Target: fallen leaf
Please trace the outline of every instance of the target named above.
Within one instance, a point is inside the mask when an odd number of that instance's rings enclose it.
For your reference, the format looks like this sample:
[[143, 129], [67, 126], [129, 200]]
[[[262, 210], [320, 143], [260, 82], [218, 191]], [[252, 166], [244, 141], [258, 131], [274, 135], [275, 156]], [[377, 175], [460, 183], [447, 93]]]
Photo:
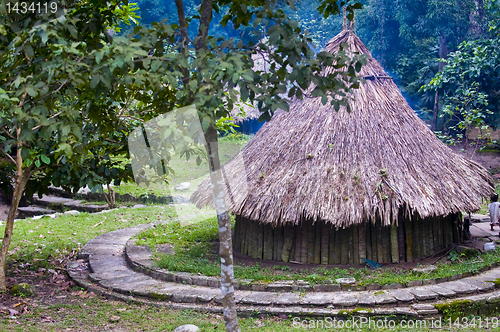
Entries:
[[16, 310], [14, 309], [8, 309], [9, 313], [9, 316], [14, 316], [20, 313]]
[[19, 306], [27, 304], [24, 302], [20, 302], [16, 304], [12, 307], [15, 308]]
[[122, 312], [128, 310], [125, 308], [120, 308], [116, 309], [116, 311]]

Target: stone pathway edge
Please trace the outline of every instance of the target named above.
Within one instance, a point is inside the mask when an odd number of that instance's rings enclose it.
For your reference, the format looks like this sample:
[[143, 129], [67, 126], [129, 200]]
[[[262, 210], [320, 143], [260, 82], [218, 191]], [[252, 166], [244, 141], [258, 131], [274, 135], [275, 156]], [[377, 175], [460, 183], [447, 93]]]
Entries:
[[[496, 269], [500, 265], [500, 261], [495, 265], [482, 268], [477, 274], [469, 273], [453, 275], [449, 277], [430, 279], [416, 280], [412, 281], [407, 284], [394, 283], [383, 285], [376, 284], [358, 285], [350, 285], [346, 284], [342, 285], [331, 282], [322, 284], [313, 284], [303, 281], [279, 281], [268, 283], [253, 282], [245, 280], [240, 280], [236, 279], [234, 286], [236, 290], [245, 290], [275, 292], [291, 291], [308, 292], [324, 292], [347, 291], [384, 290], [417, 287], [415, 286], [438, 285], [441, 283], [458, 280], [474, 276], [492, 269]], [[193, 273], [183, 272], [174, 272], [163, 269], [153, 267], [152, 262], [152, 252], [145, 254], [143, 249], [141, 254], [131, 253], [131, 249], [144, 246], [135, 246], [135, 240], [128, 240], [125, 249], [125, 258], [130, 267], [135, 271], [146, 274], [158, 280], [218, 288], [220, 287], [220, 278], [216, 277], [201, 276]]]
[[[318, 293], [292, 292], [275, 293], [256, 291], [236, 291], [238, 311], [241, 316], [284, 315], [290, 316], [331, 317], [374, 316], [419, 317], [430, 318], [440, 316], [439, 308], [455, 302], [468, 303], [468, 308], [477, 314], [497, 312], [500, 302], [500, 291], [494, 289], [494, 283], [488, 281], [500, 278], [500, 268], [496, 268], [475, 277], [465, 279], [465, 283], [458, 281], [450, 282], [447, 289], [436, 285], [417, 287], [411, 291], [414, 302], [405, 299], [402, 291], [408, 293], [408, 289], [404, 289], [374, 292], [358, 292]], [[207, 312], [222, 313], [219, 290], [207, 287], [162, 282], [131, 270], [125, 261], [124, 252], [126, 242], [137, 233], [152, 225], [139, 225], [127, 229], [106, 233], [88, 242], [84, 247], [78, 260], [70, 262], [67, 267], [68, 273], [77, 285], [97, 294], [110, 298], [127, 302], [163, 306], [179, 310], [187, 309]], [[151, 288], [168, 295], [161, 300], [148, 297]], [[111, 276], [106, 280], [106, 274], [113, 270], [120, 271], [118, 276]], [[454, 300], [446, 299], [447, 293], [458, 295]], [[437, 293], [433, 293], [428, 287], [433, 287]]]

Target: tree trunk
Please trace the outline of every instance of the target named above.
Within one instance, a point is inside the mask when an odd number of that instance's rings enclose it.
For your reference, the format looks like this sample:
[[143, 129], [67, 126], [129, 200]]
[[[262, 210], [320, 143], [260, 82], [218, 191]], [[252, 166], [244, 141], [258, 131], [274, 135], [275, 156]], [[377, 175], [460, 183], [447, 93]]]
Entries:
[[217, 131], [211, 124], [207, 129], [205, 136], [207, 143], [207, 151], [215, 205], [219, 228], [220, 253], [221, 261], [221, 290], [223, 306], [223, 314], [227, 331], [239, 331], [234, 294], [234, 282], [233, 253], [231, 233], [231, 220], [226, 206], [224, 186], [220, 166], [220, 161], [218, 153]]
[[[22, 146], [21, 142], [18, 140], [17, 149], [16, 164], [17, 172], [17, 176], [12, 201], [9, 210], [5, 230], [4, 236], [0, 250], [0, 291], [6, 291], [6, 257], [11, 241], [13, 232], [14, 220], [23, 193], [31, 173], [32, 165], [23, 171], [22, 164], [23, 161], [21, 156]], [[17, 129], [17, 136], [19, 140], [20, 135], [20, 129]]]
[[[432, 130], [434, 131], [438, 130], [438, 124], [439, 102], [439, 95], [438, 90], [436, 90], [435, 95], [434, 105], [433, 112], [433, 117]], [[438, 54], [440, 59], [446, 59], [449, 52], [449, 50], [447, 44], [447, 40], [446, 36], [442, 35], [440, 35], [439, 44], [439, 49]], [[443, 69], [445, 65], [445, 63], [440, 61], [438, 66], [438, 70], [440, 73]]]

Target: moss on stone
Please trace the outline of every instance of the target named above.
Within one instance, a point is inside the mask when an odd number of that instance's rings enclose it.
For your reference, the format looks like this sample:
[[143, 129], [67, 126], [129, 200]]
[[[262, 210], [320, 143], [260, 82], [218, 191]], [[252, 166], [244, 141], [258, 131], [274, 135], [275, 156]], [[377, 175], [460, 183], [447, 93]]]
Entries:
[[24, 283], [19, 283], [21, 284], [14, 285], [10, 290], [10, 294], [16, 296], [32, 296], [34, 293], [34, 287], [28, 284]]
[[460, 299], [462, 300], [457, 300], [449, 302], [443, 303], [434, 304], [435, 308], [443, 315], [445, 319], [451, 318], [452, 321], [460, 317], [467, 316], [470, 311], [478, 310], [478, 307], [473, 301], [465, 299]]
[[339, 315], [349, 318], [357, 314], [362, 314], [373, 313], [373, 309], [367, 308], [355, 308], [353, 309], [345, 310], [341, 310], [339, 311]]
[[167, 300], [169, 299], [170, 295], [166, 294], [160, 294], [151, 292], [150, 294], [149, 292], [149, 297], [154, 299], [162, 301]]

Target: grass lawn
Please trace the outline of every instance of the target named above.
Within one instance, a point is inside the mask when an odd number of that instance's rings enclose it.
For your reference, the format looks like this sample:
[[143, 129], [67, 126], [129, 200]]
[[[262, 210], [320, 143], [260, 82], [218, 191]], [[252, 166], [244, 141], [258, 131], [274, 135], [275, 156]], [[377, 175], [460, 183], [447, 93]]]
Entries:
[[[439, 262], [435, 264], [439, 270], [426, 274], [418, 273], [401, 266], [372, 270], [367, 268], [349, 269], [325, 267], [321, 266], [313, 269], [291, 270], [289, 266], [278, 265], [271, 267], [263, 268], [258, 262], [249, 264], [236, 262], [234, 270], [236, 278], [265, 282], [284, 280], [302, 280], [314, 283], [320, 283], [326, 280], [333, 280], [343, 277], [353, 277], [362, 284], [377, 283], [381, 285], [392, 283], [406, 284], [411, 281], [433, 278], [441, 278], [468, 272], [476, 273], [483, 267], [493, 265], [500, 261], [500, 247], [495, 251], [489, 251], [478, 256], [467, 258], [455, 253], [451, 252], [446, 262]], [[218, 230], [216, 216], [183, 227], [177, 222], [170, 223], [151, 229], [146, 230], [136, 235], [138, 245], [148, 245], [154, 248], [158, 244], [168, 243], [173, 245], [176, 252], [175, 256], [161, 253], [156, 254], [157, 266], [172, 271], [180, 271], [212, 276], [220, 276], [220, 270], [217, 241], [218, 237]]]
[[[153, 173], [148, 173], [148, 179], [152, 180], [149, 185], [142, 184], [138, 185], [134, 183], [123, 183], [118, 186], [114, 187], [116, 193], [123, 194], [127, 193], [135, 196], [148, 195], [152, 194], [157, 196], [180, 195], [188, 197], [195, 191], [198, 186], [209, 174], [209, 169], [207, 160], [202, 158], [202, 163], [197, 165], [195, 156], [187, 160], [185, 156], [181, 157], [174, 154], [168, 165], [175, 173], [167, 176], [169, 184], [165, 184], [164, 180]], [[221, 164], [223, 165], [239, 152], [250, 140], [253, 136], [243, 135], [230, 135], [219, 139], [219, 153]], [[191, 185], [188, 191], [177, 192], [173, 187], [182, 182], [189, 182]]]
[[[224, 331], [224, 323], [221, 315], [182, 311], [130, 304], [105, 299], [80, 289], [70, 282], [64, 270], [65, 265], [87, 241], [101, 234], [114, 230], [153, 221], [174, 218], [175, 212], [171, 206], [150, 206], [145, 208], [135, 209], [119, 209], [100, 214], [89, 214], [85, 213], [75, 216], [68, 215], [53, 219], [48, 217], [37, 220], [27, 219], [16, 221], [12, 245], [8, 261], [8, 281], [10, 285], [25, 282], [35, 286], [35, 295], [28, 297], [13, 296], [7, 293], [0, 294], [0, 331], [172, 331], [175, 327], [185, 324], [194, 324], [200, 327], [202, 331]], [[294, 322], [288, 317], [240, 318], [241, 331], [257, 330], [262, 331], [305, 331], [309, 328], [294, 328]], [[213, 232], [213, 225], [198, 223], [184, 228], [184, 236], [189, 239], [202, 238], [205, 234]], [[330, 328], [317, 329], [317, 331], [330, 331]], [[208, 227], [208, 231], [203, 231], [204, 227]], [[179, 221], [172, 221], [173, 226]], [[296, 321], [295, 326], [301, 325]]]

